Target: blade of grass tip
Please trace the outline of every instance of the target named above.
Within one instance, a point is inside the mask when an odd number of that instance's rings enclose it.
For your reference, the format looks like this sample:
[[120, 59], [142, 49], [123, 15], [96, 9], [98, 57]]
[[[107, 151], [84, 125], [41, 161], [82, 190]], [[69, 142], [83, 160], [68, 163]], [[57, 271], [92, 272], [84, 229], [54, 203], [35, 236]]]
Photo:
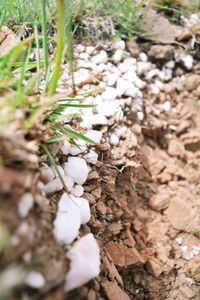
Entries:
[[18, 86], [20, 92], [22, 93], [23, 87], [23, 83], [25, 76], [26, 71], [29, 60], [31, 49], [32, 48], [31, 45], [31, 43], [28, 48], [26, 58], [21, 70], [21, 75]]
[[50, 95], [54, 95], [56, 91], [58, 81], [60, 77], [61, 73], [61, 68], [63, 55], [64, 43], [64, 37], [65, 17], [65, 1], [63, 0], [58, 0], [56, 1], [57, 5], [57, 41], [56, 56], [56, 60], [55, 65], [49, 85], [49, 93]]
[[39, 91], [40, 77], [40, 51], [39, 42], [38, 29], [36, 24], [34, 27], [35, 38], [37, 53], [36, 51], [36, 56], [37, 72], [36, 88], [37, 91]]
[[68, 193], [68, 190], [61, 174], [59, 171], [59, 170], [55, 161], [47, 146], [43, 145], [41, 145], [41, 147], [44, 152], [47, 156], [52, 166], [54, 167], [57, 174], [58, 175], [61, 182], [66, 192]]
[[46, 10], [47, 0], [42, 0], [42, 29], [43, 43], [44, 59], [44, 64], [45, 76], [45, 80], [46, 80], [48, 69], [49, 62], [48, 61], [48, 49], [47, 32], [47, 23]]

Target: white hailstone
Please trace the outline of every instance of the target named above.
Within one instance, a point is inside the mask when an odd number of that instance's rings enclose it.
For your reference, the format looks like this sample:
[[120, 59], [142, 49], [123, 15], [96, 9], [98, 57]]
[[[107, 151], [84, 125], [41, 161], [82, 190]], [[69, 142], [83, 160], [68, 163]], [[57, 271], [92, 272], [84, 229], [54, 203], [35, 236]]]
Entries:
[[91, 46], [87, 46], [85, 52], [86, 50], [86, 53], [90, 55], [91, 54], [95, 51], [95, 47]]
[[51, 167], [50, 169], [50, 167], [46, 165], [47, 166], [42, 167], [40, 170], [42, 176], [45, 180], [45, 181], [49, 182], [53, 180], [55, 176], [54, 172], [53, 171]]
[[109, 86], [111, 86], [115, 85], [116, 82], [118, 78], [118, 75], [114, 73], [109, 74], [106, 78], [106, 81]]
[[71, 192], [73, 188], [74, 184], [74, 180], [69, 176], [65, 176], [64, 175], [63, 180], [66, 186], [68, 191]]
[[100, 131], [94, 130], [90, 130], [86, 132], [85, 135], [86, 137], [90, 139], [99, 144], [101, 142], [102, 136], [102, 132]]
[[76, 184], [77, 183], [81, 185], [87, 180], [88, 172], [89, 174], [89, 169], [84, 159], [77, 157], [69, 157], [67, 163], [64, 163], [64, 168], [66, 175], [72, 177], [72, 178]]
[[97, 112], [107, 117], [113, 116], [116, 113], [121, 110], [121, 102], [117, 101], [105, 101], [104, 104], [99, 105], [97, 108]]
[[160, 93], [160, 90], [158, 86], [154, 84], [150, 84], [149, 86], [151, 93], [156, 95]]
[[118, 97], [120, 97], [128, 90], [134, 88], [134, 85], [129, 81], [123, 78], [119, 78], [117, 81], [116, 92]]
[[47, 194], [51, 194], [57, 191], [58, 191], [62, 190], [63, 186], [61, 182], [60, 178], [56, 178], [54, 179], [50, 182], [45, 185], [44, 184], [43, 191]]
[[70, 149], [70, 154], [74, 156], [82, 153], [85, 151], [86, 151], [87, 147], [86, 146], [86, 142], [80, 139], [76, 140], [76, 142], [77, 146], [72, 146]]
[[107, 53], [103, 50], [101, 50], [100, 53], [96, 54], [98, 55], [93, 56], [91, 60], [92, 60], [93, 63], [98, 64], [103, 64], [107, 63], [107, 58], [108, 60]]
[[172, 69], [164, 69], [165, 75], [165, 76], [164, 80], [167, 81], [171, 80], [172, 78]]
[[107, 87], [107, 83], [105, 81], [101, 81], [100, 83], [99, 81], [99, 87], [103, 89], [105, 89]]
[[103, 101], [110, 101], [115, 100], [117, 95], [116, 90], [116, 89], [112, 87], [108, 87], [102, 94], [101, 97]]
[[82, 120], [82, 122], [80, 124], [81, 127], [84, 128], [88, 129], [92, 127], [92, 125], [107, 125], [108, 121], [106, 117], [104, 115], [100, 114], [96, 114], [92, 115], [88, 118], [87, 114], [86, 116], [81, 116]]
[[82, 52], [81, 54], [80, 52], [79, 59], [85, 60], [85, 61], [89, 59], [89, 57], [88, 53], [84, 52]]
[[80, 185], [75, 185], [71, 191], [72, 195], [76, 197], [81, 197], [82, 196], [84, 192], [84, 188]]
[[115, 133], [119, 138], [125, 134], [127, 130], [127, 127], [125, 126], [120, 126], [115, 128]]
[[175, 67], [175, 61], [173, 60], [169, 61], [165, 64], [166, 69], [167, 68], [172, 69]]
[[68, 292], [85, 284], [92, 279], [99, 275], [100, 271], [100, 252], [98, 244], [94, 238], [93, 234], [90, 233], [80, 238], [77, 242], [76, 241], [70, 250], [68, 251], [67, 256], [70, 260], [70, 269], [66, 276], [65, 291]]
[[137, 64], [137, 60], [136, 59], [131, 57], [132, 58], [126, 58], [124, 61], [124, 63], [130, 66], [133, 66]]
[[91, 217], [90, 208], [88, 200], [85, 200], [87, 199], [81, 197], [77, 197], [71, 196], [72, 201], [73, 203], [79, 210], [80, 215], [81, 219], [81, 224], [85, 224], [89, 221]]
[[61, 150], [62, 154], [67, 155], [70, 153], [71, 144], [67, 141], [64, 141], [63, 146], [62, 144]]
[[57, 167], [57, 169], [56, 171], [54, 167], [52, 167], [52, 169], [54, 172], [56, 178], [59, 178], [59, 176], [57, 172], [58, 169], [59, 174], [63, 177], [65, 176], [65, 174], [64, 170], [60, 165], [56, 165]]
[[146, 83], [137, 76], [136, 75], [135, 83], [134, 81], [135, 86], [139, 88], [139, 89], [143, 89], [146, 85]]
[[152, 69], [149, 71], [148, 72], [146, 75], [146, 79], [148, 80], [151, 80], [153, 77], [158, 76], [159, 76], [159, 70], [157, 69]]
[[137, 112], [137, 116], [140, 121], [143, 121], [144, 119], [144, 114], [141, 110], [140, 112]]
[[80, 53], [84, 52], [85, 51], [85, 47], [83, 45], [79, 44], [78, 44], [76, 48], [76, 50]]
[[33, 206], [34, 202], [33, 195], [30, 193], [25, 193], [20, 199], [18, 205], [18, 213], [21, 218], [23, 218], [27, 217], [27, 216], [29, 212]]
[[53, 231], [54, 236], [56, 239], [60, 244], [64, 244], [66, 245], [72, 243], [77, 236], [78, 236], [80, 227], [81, 225], [81, 217], [80, 208], [76, 205], [72, 199], [72, 196], [70, 196], [65, 193], [64, 193], [58, 203], [58, 209], [56, 217], [53, 223], [54, 226]]
[[139, 54], [139, 60], [143, 62], [147, 62], [148, 61], [148, 57], [146, 53], [142, 52]]
[[80, 84], [89, 80], [90, 78], [90, 73], [88, 69], [81, 68], [80, 70], [74, 73], [74, 81], [76, 85], [80, 85]]
[[98, 160], [98, 155], [95, 151], [91, 149], [85, 156], [84, 154], [84, 158], [88, 163], [95, 164], [96, 164]]
[[43, 287], [45, 284], [45, 280], [44, 276], [40, 273], [36, 271], [31, 271], [27, 276], [25, 280], [25, 283], [30, 287], [35, 289], [39, 289]]
[[156, 79], [155, 82], [154, 82], [157, 87], [161, 90], [163, 89], [164, 85], [160, 80]]
[[115, 49], [119, 49], [124, 50], [125, 48], [125, 42], [122, 40], [120, 40], [114, 43], [114, 47]]
[[112, 57], [112, 58], [115, 64], [116, 63], [117, 64], [118, 63], [122, 60], [123, 56], [123, 50], [119, 49], [117, 50], [116, 50]]
[[158, 76], [160, 79], [161, 80], [165, 80], [166, 74], [165, 73], [165, 69], [160, 71], [159, 70]]
[[169, 101], [165, 101], [162, 105], [161, 103], [161, 107], [164, 111], [168, 111], [167, 112], [171, 110], [171, 102]]
[[106, 68], [106, 66], [103, 62], [102, 64], [100, 64], [94, 67], [96, 68], [93, 70], [93, 72], [98, 74], [103, 72]]
[[111, 145], [118, 145], [119, 141], [119, 137], [115, 134], [111, 134], [109, 141]]
[[193, 67], [193, 61], [194, 61], [192, 56], [190, 55], [186, 55], [183, 59], [184, 66], [188, 69], [186, 70], [191, 70]]
[[147, 62], [144, 62], [141, 61], [137, 62], [137, 71], [138, 75], [142, 75], [147, 73], [151, 68], [151, 63]]
[[120, 63], [118, 66], [118, 68], [119, 72], [123, 74], [124, 72], [125, 74], [126, 70], [127, 72], [130, 66], [129, 65], [124, 63]]
[[136, 72], [130, 69], [125, 73], [124, 73], [122, 77], [127, 80], [133, 83], [134, 83], [137, 77]]
[[137, 87], [134, 86], [126, 90], [125, 95], [127, 96], [134, 97], [132, 98], [137, 97], [139, 96], [140, 97], [142, 95], [141, 92]]

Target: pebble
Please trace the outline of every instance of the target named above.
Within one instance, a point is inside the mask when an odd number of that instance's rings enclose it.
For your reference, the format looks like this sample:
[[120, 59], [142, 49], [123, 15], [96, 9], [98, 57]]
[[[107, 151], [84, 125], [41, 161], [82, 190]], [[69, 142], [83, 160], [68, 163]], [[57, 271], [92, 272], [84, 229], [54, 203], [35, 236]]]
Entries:
[[28, 216], [29, 212], [33, 206], [34, 205], [34, 201], [33, 196], [31, 193], [25, 193], [21, 198], [19, 201], [18, 206], [18, 213], [20, 217], [20, 218], [24, 218]]
[[78, 240], [67, 253], [67, 256], [70, 260], [70, 269], [66, 276], [65, 291], [68, 292], [83, 285], [100, 274], [100, 252], [99, 247], [93, 235], [89, 233]]
[[84, 159], [77, 157], [68, 157], [68, 162], [63, 164], [65, 165], [64, 166], [65, 174], [73, 179], [75, 183], [82, 185], [87, 179], [88, 173], [89, 173], [89, 169]]
[[39, 289], [43, 287], [45, 284], [45, 280], [44, 276], [40, 273], [36, 271], [31, 271], [27, 276], [25, 280], [25, 283], [30, 287], [35, 289]]

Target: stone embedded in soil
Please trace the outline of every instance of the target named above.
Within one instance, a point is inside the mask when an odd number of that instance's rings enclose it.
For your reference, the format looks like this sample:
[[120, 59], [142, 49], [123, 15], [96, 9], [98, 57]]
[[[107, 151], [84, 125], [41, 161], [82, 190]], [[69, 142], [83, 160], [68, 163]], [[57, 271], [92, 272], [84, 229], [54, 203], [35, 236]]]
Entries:
[[144, 262], [143, 258], [141, 256], [138, 251], [134, 248], [130, 248], [124, 245], [119, 244], [114, 242], [109, 242], [105, 246], [115, 265], [118, 267], [124, 268], [137, 266], [141, 266]]
[[155, 258], [151, 258], [147, 263], [147, 269], [150, 273], [156, 277], [159, 277], [164, 270], [163, 269], [163, 265], [159, 260]]
[[104, 281], [106, 282], [102, 282], [101, 285], [106, 295], [109, 300], [130, 300], [130, 297], [118, 286], [116, 282]]
[[169, 45], [153, 45], [148, 52], [148, 55], [151, 60], [155, 61], [159, 61], [163, 62], [172, 60], [173, 56], [173, 53], [174, 47]]
[[161, 193], [154, 195], [150, 198], [148, 204], [149, 202], [150, 207], [157, 211], [160, 211], [167, 208], [169, 204], [170, 198], [170, 196], [166, 193], [162, 192], [164, 193]]
[[184, 158], [185, 154], [185, 150], [184, 146], [180, 141], [176, 140], [171, 140], [169, 143], [168, 147], [168, 151], [169, 155], [177, 157]]
[[190, 74], [190, 75], [186, 77], [184, 84], [187, 91], [188, 90], [190, 92], [191, 92], [198, 88], [200, 84], [200, 75], [194, 74]]
[[165, 211], [165, 214], [168, 220], [174, 229], [190, 232], [197, 226], [198, 222], [198, 215], [194, 209], [190, 206], [187, 203], [183, 198], [178, 198], [180, 197], [176, 196], [172, 198], [171, 198], [169, 206]]

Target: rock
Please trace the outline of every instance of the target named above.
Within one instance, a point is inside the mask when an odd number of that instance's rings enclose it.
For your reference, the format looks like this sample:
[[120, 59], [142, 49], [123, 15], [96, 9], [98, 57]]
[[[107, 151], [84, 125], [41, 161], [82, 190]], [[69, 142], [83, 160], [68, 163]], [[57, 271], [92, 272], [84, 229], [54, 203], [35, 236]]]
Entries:
[[106, 256], [104, 256], [102, 257], [103, 265], [102, 267], [103, 271], [104, 271], [109, 273], [109, 278], [111, 278], [114, 282], [115, 278], [116, 280], [120, 286], [123, 286], [123, 281], [118, 271], [113, 263], [111, 258]]
[[173, 228], [179, 230], [189, 232], [198, 224], [198, 219], [196, 213], [196, 212], [192, 207], [187, 204], [185, 200], [178, 197], [178, 196], [174, 196], [176, 197], [171, 198], [170, 203], [168, 207], [165, 211], [165, 214]]
[[193, 90], [197, 89], [200, 84], [200, 75], [194, 74], [190, 74], [190, 75], [186, 77], [184, 84], [186, 89], [190, 92], [195, 91]]
[[149, 272], [157, 278], [162, 274], [163, 270], [163, 266], [161, 262], [157, 259], [155, 258], [151, 258], [147, 263], [147, 268], [148, 272]]
[[18, 205], [18, 213], [20, 217], [20, 218], [24, 218], [28, 216], [29, 212], [33, 206], [34, 204], [34, 199], [32, 194], [30, 193], [25, 193], [20, 199]]
[[68, 157], [68, 162], [66, 163], [64, 163], [64, 168], [65, 174], [73, 179], [75, 183], [82, 185], [87, 179], [88, 173], [89, 173], [89, 169], [84, 159], [77, 157]]
[[148, 55], [151, 60], [157, 62], [157, 61], [164, 62], [172, 60], [173, 56], [174, 47], [170, 45], [153, 45], [148, 52]]
[[101, 285], [108, 299], [109, 300], [130, 300], [130, 297], [118, 286], [116, 282], [104, 281], [106, 282], [102, 282]]
[[126, 43], [129, 53], [130, 52], [133, 57], [138, 57], [138, 56], [140, 52], [139, 46], [138, 45], [135, 39], [136, 38], [130, 38]]
[[188, 265], [188, 269], [192, 277], [196, 282], [200, 282], [200, 254], [198, 254]]
[[112, 242], [110, 242], [106, 244], [106, 248], [113, 261], [116, 266], [123, 268], [131, 267], [136, 266], [141, 266], [144, 262], [143, 258], [140, 255], [138, 251], [134, 248], [128, 248], [127, 246], [119, 244]]
[[169, 204], [170, 198], [171, 197], [167, 194], [163, 192], [164, 193], [161, 193], [154, 195], [150, 198], [149, 203], [150, 207], [157, 211], [160, 211], [167, 208]]
[[13, 32], [6, 26], [2, 26], [0, 32], [0, 56], [6, 55], [18, 42], [18, 40]]
[[174, 157], [184, 158], [185, 156], [185, 149], [183, 144], [178, 140], [171, 140], [169, 143], [168, 147], [168, 151], [169, 155], [173, 156]]

